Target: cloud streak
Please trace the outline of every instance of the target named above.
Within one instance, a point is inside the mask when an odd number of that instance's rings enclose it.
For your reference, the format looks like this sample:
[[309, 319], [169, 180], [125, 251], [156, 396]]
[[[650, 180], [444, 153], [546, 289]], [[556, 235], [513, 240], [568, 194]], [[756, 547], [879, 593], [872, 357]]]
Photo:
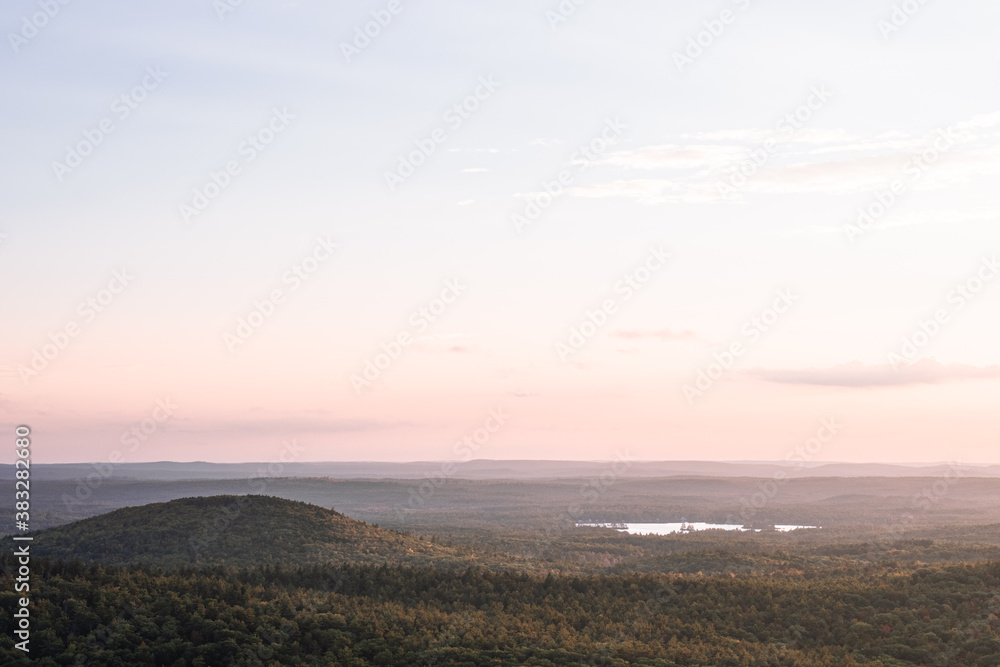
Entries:
[[953, 381], [1000, 378], [1000, 365], [992, 365], [983, 367], [964, 364], [944, 364], [932, 359], [922, 359], [910, 365], [901, 366], [896, 373], [889, 364], [867, 365], [859, 361], [837, 365], [827, 368], [818, 368], [795, 370], [769, 369], [751, 369], [744, 374], [773, 383], [820, 386], [865, 387], [899, 386], [923, 384], [935, 384]]
[[[787, 141], [777, 131], [765, 129], [737, 129], [682, 135], [671, 142], [612, 152], [601, 161], [605, 166], [629, 172], [640, 170], [664, 172], [648, 178], [622, 178], [570, 188], [572, 196], [591, 198], [627, 198], [646, 205], [685, 203], [701, 204], [725, 201], [718, 183], [746, 165], [752, 154], [760, 151], [766, 140], [778, 141], [781, 163], [764, 165], [741, 189], [744, 194], [773, 195], [798, 194], [840, 195], [874, 191], [886, 187], [894, 179], [908, 180], [908, 189], [929, 190], [967, 183], [1000, 170], [1000, 137], [996, 130], [1000, 114], [987, 114], [956, 123], [948, 129], [920, 135], [896, 131], [861, 137], [842, 130], [800, 129]], [[919, 177], [913, 163], [945, 139], [949, 146], [937, 148], [945, 156], [933, 159], [933, 167]]]

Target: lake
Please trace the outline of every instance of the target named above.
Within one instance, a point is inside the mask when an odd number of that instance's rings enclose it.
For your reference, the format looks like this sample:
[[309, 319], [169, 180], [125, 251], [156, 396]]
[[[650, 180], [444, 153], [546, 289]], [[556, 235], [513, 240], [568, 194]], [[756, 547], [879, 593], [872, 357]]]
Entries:
[[[603, 527], [614, 528], [622, 532], [637, 535], [665, 535], [683, 532], [692, 532], [717, 529], [722, 530], [748, 531], [753, 530], [759, 533], [761, 529], [745, 529], [741, 524], [720, 524], [700, 522], [662, 523], [595, 523], [577, 522], [577, 527]], [[796, 525], [775, 525], [775, 530], [779, 532], [787, 532], [798, 529], [816, 528], [816, 526]]]

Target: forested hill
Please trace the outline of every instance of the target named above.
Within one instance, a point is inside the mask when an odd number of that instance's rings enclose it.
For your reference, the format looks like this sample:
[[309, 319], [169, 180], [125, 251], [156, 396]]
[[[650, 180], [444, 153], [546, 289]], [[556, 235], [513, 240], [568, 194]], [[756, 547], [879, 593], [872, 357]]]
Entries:
[[467, 565], [477, 561], [472, 554], [349, 518], [335, 511], [306, 503], [265, 496], [248, 495], [187, 498], [123, 509], [39, 532], [35, 538], [33, 550], [50, 558], [77, 559], [113, 564], [147, 564], [167, 567], [192, 564], [242, 566], [269, 564], [314, 563], [395, 564], [418, 565], [433, 562], [439, 566]]

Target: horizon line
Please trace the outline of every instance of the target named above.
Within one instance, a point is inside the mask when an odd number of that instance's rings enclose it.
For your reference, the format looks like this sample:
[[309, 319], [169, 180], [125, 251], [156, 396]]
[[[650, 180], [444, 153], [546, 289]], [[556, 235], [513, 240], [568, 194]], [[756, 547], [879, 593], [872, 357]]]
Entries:
[[[817, 467], [827, 465], [878, 465], [920, 467], [947, 465], [970, 467], [982, 467], [999, 466], [1000, 462], [914, 461], [850, 461], [752, 460], [672, 459], [630, 459], [629, 464], [718, 464], [741, 465], [774, 465], [796, 467]], [[465, 465], [472, 463], [545, 463], [549, 464], [616, 463], [622, 459], [473, 459], [458, 461], [452, 459], [391, 461], [353, 460], [325, 460], [279, 462], [285, 465], [341, 464], [396, 465], [446, 464]], [[278, 462], [272, 461], [217, 461], [195, 460], [187, 461], [157, 460], [153, 461], [124, 461], [112, 463], [105, 461], [84, 461], [32, 462], [36, 466], [67, 465], [109, 465], [116, 466], [172, 464], [179, 465], [270, 465]], [[11, 462], [2, 465], [15, 465]]]

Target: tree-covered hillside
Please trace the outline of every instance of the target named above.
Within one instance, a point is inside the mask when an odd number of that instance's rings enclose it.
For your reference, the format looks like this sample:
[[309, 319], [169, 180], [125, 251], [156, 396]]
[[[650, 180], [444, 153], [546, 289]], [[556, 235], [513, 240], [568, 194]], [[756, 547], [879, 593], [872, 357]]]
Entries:
[[350, 667], [373, 665], [644, 665], [664, 667], [812, 667], [840, 665], [994, 667], [1000, 662], [1000, 566], [993, 564], [899, 570], [888, 564], [865, 574], [837, 576], [729, 577], [685, 577], [645, 574], [540, 577], [522, 573], [387, 566], [266, 567], [240, 571], [222, 568], [190, 568], [168, 572], [40, 561], [34, 562], [31, 659], [13, 648], [11, 614], [16, 603], [12, 585], [15, 559], [4, 555], [0, 591], [0, 665], [209, 665], [339, 665]]
[[176, 566], [189, 564], [247, 566], [271, 563], [405, 563], [413, 565], [432, 562], [439, 565], [459, 564], [468, 565], [473, 561], [471, 554], [352, 519], [337, 512], [306, 503], [265, 496], [215, 496], [183, 499], [123, 509], [43, 531], [35, 536], [33, 550], [48, 557], [100, 562], [107, 564], [148, 564]]

